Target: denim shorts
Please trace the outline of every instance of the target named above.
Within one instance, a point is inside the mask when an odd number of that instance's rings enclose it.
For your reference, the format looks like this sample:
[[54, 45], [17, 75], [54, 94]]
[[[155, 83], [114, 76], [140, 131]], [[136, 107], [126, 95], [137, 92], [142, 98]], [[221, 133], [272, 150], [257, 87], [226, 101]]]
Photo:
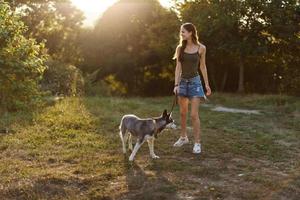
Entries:
[[201, 97], [205, 99], [207, 99], [204, 92], [201, 81], [200, 76], [201, 75], [197, 75], [197, 76], [187, 79], [181, 78], [179, 85], [179, 91], [178, 96], [189, 97], [187, 98], [196, 97]]

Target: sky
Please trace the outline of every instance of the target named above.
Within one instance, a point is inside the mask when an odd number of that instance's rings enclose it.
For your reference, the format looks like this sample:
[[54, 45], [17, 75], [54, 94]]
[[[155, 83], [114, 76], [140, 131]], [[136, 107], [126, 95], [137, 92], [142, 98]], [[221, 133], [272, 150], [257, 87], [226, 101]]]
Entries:
[[[71, 0], [74, 5], [81, 10], [82, 10], [86, 18], [86, 19], [84, 22], [84, 26], [88, 26], [92, 27], [95, 22], [99, 17], [105, 10], [119, 0]], [[172, 6], [172, 0], [159, 0], [162, 6], [168, 8]]]

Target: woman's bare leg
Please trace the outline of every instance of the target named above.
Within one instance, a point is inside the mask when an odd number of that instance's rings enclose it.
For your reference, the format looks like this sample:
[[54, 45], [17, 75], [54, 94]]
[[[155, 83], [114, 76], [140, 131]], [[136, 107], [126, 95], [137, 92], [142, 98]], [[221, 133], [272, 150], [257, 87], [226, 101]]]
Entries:
[[189, 100], [188, 98], [179, 96], [179, 101], [180, 111], [181, 127], [181, 133], [180, 133], [182, 137], [186, 137], [187, 135], [186, 127], [187, 121], [188, 106]]
[[194, 135], [195, 143], [200, 143], [200, 122], [198, 110], [199, 108], [200, 99], [196, 97], [192, 98], [191, 99], [191, 119], [193, 127], [193, 131]]

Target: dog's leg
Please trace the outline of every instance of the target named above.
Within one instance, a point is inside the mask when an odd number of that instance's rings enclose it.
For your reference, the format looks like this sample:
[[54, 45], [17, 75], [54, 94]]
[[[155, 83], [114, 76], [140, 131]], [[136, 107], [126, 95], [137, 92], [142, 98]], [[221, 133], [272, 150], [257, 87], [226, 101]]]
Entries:
[[122, 143], [123, 153], [126, 154], [126, 145], [124, 139], [124, 134], [125, 136], [125, 141], [127, 139], [125, 133], [126, 135], [127, 130], [126, 129], [123, 125], [123, 121], [122, 119], [120, 126], [119, 125], [120, 132], [119, 133]]
[[150, 156], [154, 159], [156, 159], [160, 157], [156, 155], [155, 156], [154, 149], [154, 138], [152, 137], [150, 138], [147, 139], [147, 140], [149, 148]]
[[129, 136], [129, 135], [128, 131], [126, 131], [123, 136], [124, 136], [124, 140], [125, 146], [126, 148], [126, 144], [128, 140]]
[[131, 133], [127, 133], [129, 134], [128, 140], [129, 150], [133, 151], [131, 150], [133, 150], [132, 139], [132, 134]]
[[138, 139], [132, 152], [129, 158], [129, 161], [133, 161], [135, 156], [137, 152], [144, 142], [144, 139], [142, 142]]
[[126, 154], [126, 148], [125, 144], [126, 146], [124, 139], [122, 131], [121, 130], [119, 134], [122, 142], [123, 153]]

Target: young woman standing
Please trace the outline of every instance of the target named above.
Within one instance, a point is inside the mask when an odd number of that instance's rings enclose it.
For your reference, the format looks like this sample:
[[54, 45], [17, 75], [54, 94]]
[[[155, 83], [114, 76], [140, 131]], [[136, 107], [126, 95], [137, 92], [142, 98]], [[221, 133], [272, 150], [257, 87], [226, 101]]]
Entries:
[[[193, 153], [197, 154], [201, 153], [200, 122], [198, 111], [200, 101], [205, 99], [211, 94], [211, 90], [209, 85], [206, 66], [205, 61], [206, 47], [198, 41], [197, 31], [195, 26], [191, 23], [183, 23], [180, 28], [180, 40], [179, 44], [176, 49], [173, 59], [176, 59], [175, 82], [174, 93], [178, 95], [178, 99], [180, 110], [181, 125], [181, 129], [180, 138], [175, 142], [174, 147], [180, 147], [189, 142], [187, 135], [186, 125], [189, 101], [191, 104], [191, 112], [190, 114], [193, 127], [194, 139], [195, 141], [193, 149]], [[204, 92], [198, 71], [199, 67], [203, 76], [205, 84], [206, 90], [206, 96]]]

